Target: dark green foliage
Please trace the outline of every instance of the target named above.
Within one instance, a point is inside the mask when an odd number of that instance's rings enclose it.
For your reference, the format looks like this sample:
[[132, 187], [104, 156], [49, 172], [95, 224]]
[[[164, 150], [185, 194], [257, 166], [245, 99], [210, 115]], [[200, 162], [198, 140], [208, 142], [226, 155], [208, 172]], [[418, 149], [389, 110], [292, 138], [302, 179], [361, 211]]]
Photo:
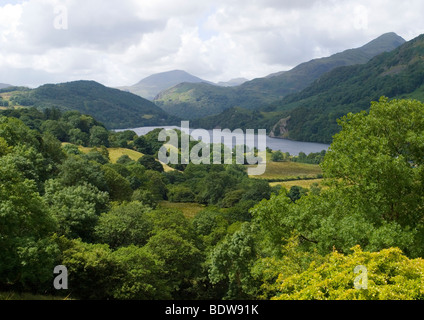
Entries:
[[91, 115], [106, 125], [109, 129], [132, 128], [150, 125], [160, 125], [167, 121], [171, 122], [176, 121], [176, 117], [170, 117], [154, 104], [147, 100], [133, 94], [115, 89], [109, 88], [93, 81], [77, 81], [73, 82], [58, 84], [48, 84], [32, 90], [28, 89], [18, 92], [11, 99], [11, 101], [26, 106], [33, 106], [40, 109], [56, 107], [63, 111], [76, 110], [82, 113]]
[[[268, 105], [292, 93], [299, 92], [328, 72], [338, 67], [367, 63], [373, 57], [383, 52], [393, 50], [406, 41], [393, 33], [387, 33], [360, 48], [348, 50], [326, 58], [317, 59], [301, 64], [289, 71], [263, 78], [253, 80], [236, 87], [221, 87], [206, 83], [183, 83], [162, 92], [154, 100], [157, 105], [170, 114], [186, 119], [193, 120], [219, 114], [228, 109], [239, 107], [252, 110], [256, 110], [262, 107], [266, 107], [268, 111], [272, 111]], [[200, 128], [213, 128], [217, 126], [233, 128], [242, 128], [258, 116], [263, 117], [258, 113], [247, 113], [239, 112], [240, 118], [236, 119], [222, 117], [202, 122]], [[204, 122], [209, 123], [208, 127], [204, 126]], [[272, 125], [276, 123], [280, 119], [276, 119]], [[257, 128], [260, 126], [256, 125], [250, 128]], [[239, 123], [233, 126], [235, 122]]]
[[[343, 130], [336, 135], [330, 151], [307, 155], [302, 153], [290, 160], [312, 163], [320, 162], [326, 178], [322, 186], [314, 185], [307, 190], [299, 187], [275, 189], [270, 187], [268, 181], [249, 178], [244, 165], [186, 165], [183, 171], [157, 172], [148, 167], [156, 159], [151, 154], [145, 166], [124, 156], [112, 165], [104, 145], [86, 154], [79, 153], [77, 146], [67, 144], [62, 148], [52, 129], [41, 133], [40, 128], [53, 128], [66, 117], [74, 127], [87, 132], [97, 124], [77, 113], [27, 111], [10, 118], [0, 117], [0, 290], [29, 291], [36, 293], [57, 293], [52, 287], [52, 273], [54, 266], [65, 265], [69, 272], [69, 291], [60, 291], [74, 299], [145, 300], [166, 299], [189, 300], [247, 299], [252, 300], [291, 296], [327, 298], [327, 283], [342, 297], [345, 290], [353, 297], [358, 296], [351, 288], [350, 274], [358, 263], [369, 263], [362, 258], [380, 250], [384, 255], [374, 254], [372, 258], [379, 270], [369, 269], [371, 290], [376, 295], [400, 297], [405, 288], [413, 287], [414, 297], [420, 297], [419, 276], [423, 260], [412, 261], [405, 257], [423, 257], [423, 159], [424, 105], [416, 101], [382, 99], [377, 103], [373, 103], [369, 113], [350, 114], [339, 121]], [[189, 204], [186, 212], [167, 208], [173, 204], [163, 200], [203, 203], [204, 209], [199, 212], [197, 205]], [[121, 136], [112, 134], [116, 141], [125, 140], [133, 144], [134, 137], [130, 131]], [[354, 260], [343, 258], [357, 245]], [[333, 261], [352, 261], [353, 265], [334, 265]], [[24, 124], [23, 119], [36, 126], [33, 130]], [[402, 262], [408, 267], [402, 273], [398, 267]], [[328, 265], [332, 271], [331, 278], [326, 278]], [[297, 285], [309, 290], [297, 293]], [[386, 276], [378, 278], [382, 268]], [[195, 206], [196, 213], [190, 211]]]
[[146, 154], [137, 161], [148, 170], [156, 171], [162, 173], [160, 172], [165, 172], [161, 163], [157, 161], [155, 157], [151, 155]]
[[102, 166], [102, 170], [104, 174], [104, 179], [106, 183], [109, 194], [112, 201], [130, 201], [133, 191], [130, 182], [126, 179], [120, 174], [109, 166]]
[[149, 155], [156, 155], [163, 144], [163, 142], [160, 142], [158, 138], [160, 133], [163, 130], [159, 128], [150, 132], [145, 135], [137, 137], [134, 141], [133, 146], [135, 150], [144, 154]]
[[75, 186], [87, 183], [91, 184], [97, 188], [102, 191], [109, 191], [109, 187], [105, 179], [105, 173], [101, 169], [101, 165], [97, 163], [87, 160], [80, 156], [70, 155], [63, 163], [60, 167], [60, 172], [58, 176], [60, 182], [65, 186]]
[[109, 132], [103, 127], [99, 126], [95, 126], [90, 129], [89, 142], [89, 146], [94, 147], [98, 147], [102, 146], [109, 147]]
[[153, 228], [153, 223], [147, 213], [152, 209], [141, 202], [131, 202], [113, 208], [108, 212], [101, 215], [95, 230], [95, 237], [98, 242], [108, 244], [113, 249], [131, 245], [142, 246], [146, 244], [151, 232]]
[[287, 128], [289, 132], [289, 138], [297, 140], [328, 143], [332, 141], [332, 136], [341, 130], [336, 120], [351, 112], [359, 112], [363, 110], [369, 110], [370, 101], [378, 101], [381, 96], [386, 96], [390, 98], [402, 98], [419, 96], [424, 82], [424, 65], [420, 57], [423, 51], [423, 44], [424, 36], [419, 36], [391, 52], [379, 55], [366, 64], [354, 66], [338, 68], [325, 75], [301, 92], [287, 97], [281, 101], [279, 109], [288, 111], [283, 112], [281, 118], [290, 116]]
[[83, 184], [76, 186], [71, 186], [65, 187], [58, 181], [50, 180], [46, 186], [46, 193], [44, 198], [49, 206], [50, 212], [56, 219], [58, 223], [58, 234], [63, 235], [71, 239], [81, 238], [86, 241], [92, 241], [94, 228], [96, 225], [101, 212], [107, 209], [107, 205], [109, 200], [109, 195], [105, 192], [101, 192], [95, 187], [89, 184]]

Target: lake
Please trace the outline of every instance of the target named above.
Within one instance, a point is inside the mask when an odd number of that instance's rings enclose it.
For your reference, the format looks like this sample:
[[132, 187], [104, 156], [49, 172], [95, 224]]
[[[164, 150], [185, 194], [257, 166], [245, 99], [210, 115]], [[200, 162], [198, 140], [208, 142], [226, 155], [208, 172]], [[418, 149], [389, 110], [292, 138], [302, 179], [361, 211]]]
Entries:
[[[284, 139], [273, 138], [267, 137], [266, 141], [267, 147], [275, 151], [279, 150], [283, 152], [288, 152], [292, 155], [297, 156], [300, 152], [304, 152], [306, 154], [321, 152], [323, 150], [329, 150], [330, 145], [318, 143], [302, 142], [295, 141]], [[169, 130], [177, 129], [181, 131], [181, 128], [176, 126], [166, 126], [162, 127], [144, 127], [128, 129], [120, 130], [116, 130], [117, 132], [122, 131], [129, 130], [134, 131], [137, 135], [141, 136], [146, 134], [158, 128]], [[222, 136], [232, 136], [236, 137], [239, 135], [227, 134], [223, 132]], [[212, 130], [207, 130], [210, 134], [212, 138]], [[188, 130], [184, 129], [183, 132], [188, 133]], [[261, 151], [266, 148], [257, 148]], [[190, 133], [195, 129], [190, 128]], [[231, 148], [233, 147], [231, 145], [225, 144]], [[255, 132], [257, 133], [257, 129]], [[242, 137], [244, 138], [244, 134]], [[217, 141], [213, 141], [214, 143]]]

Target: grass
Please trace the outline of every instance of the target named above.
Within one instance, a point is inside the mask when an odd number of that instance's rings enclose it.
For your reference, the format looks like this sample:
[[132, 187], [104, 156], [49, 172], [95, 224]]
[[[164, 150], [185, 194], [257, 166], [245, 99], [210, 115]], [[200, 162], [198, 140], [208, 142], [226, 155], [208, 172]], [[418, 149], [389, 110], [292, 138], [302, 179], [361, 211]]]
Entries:
[[314, 178], [323, 173], [319, 165], [306, 164], [293, 162], [273, 162], [269, 161], [267, 164], [266, 171], [263, 175], [259, 176], [255, 176], [255, 178], [262, 179], [276, 180], [280, 179], [282, 180], [295, 179], [300, 180], [303, 178]]
[[[138, 152], [134, 150], [123, 148], [108, 148], [109, 155], [109, 159], [111, 163], [116, 163], [119, 158], [124, 155], [130, 156], [129, 157], [129, 158], [135, 161], [136, 161], [144, 155], [143, 153]], [[96, 148], [79, 146], [79, 150], [84, 153], [89, 153], [92, 149]], [[173, 171], [176, 170], [163, 163], [162, 164], [164, 168], [165, 172]], [[68, 143], [62, 143], [64, 144], [62, 145], [66, 144]]]
[[[138, 152], [137, 151], [124, 148], [108, 148], [109, 156], [109, 158], [112, 163], [116, 163], [116, 162], [120, 157], [124, 155], [128, 155], [132, 160], [136, 161], [143, 156], [143, 154]], [[96, 148], [79, 146], [79, 150], [84, 153], [87, 153]]]
[[45, 295], [36, 295], [29, 293], [25, 293], [5, 292], [0, 292], [0, 301], [43, 301], [62, 300], [60, 301], [66, 300], [70, 300], [70, 298], [68, 297], [64, 297]]
[[286, 188], [287, 189], [289, 189], [294, 186], [297, 186], [308, 189], [310, 188], [312, 184], [317, 183], [320, 185], [323, 181], [323, 179], [313, 179], [311, 180], [300, 180], [296, 181], [278, 182], [270, 183], [271, 187], [273, 187], [279, 185], [280, 185]]
[[159, 207], [165, 209], [175, 209], [179, 210], [183, 213], [185, 217], [191, 219], [195, 217], [198, 213], [206, 208], [204, 205], [202, 205], [195, 203], [175, 203], [167, 201], [162, 201], [159, 203]]
[[125, 155], [129, 156], [132, 160], [136, 161], [143, 156], [143, 154], [134, 150], [127, 149], [123, 148], [108, 148], [110, 161], [113, 163], [117, 163], [116, 162], [121, 156]]

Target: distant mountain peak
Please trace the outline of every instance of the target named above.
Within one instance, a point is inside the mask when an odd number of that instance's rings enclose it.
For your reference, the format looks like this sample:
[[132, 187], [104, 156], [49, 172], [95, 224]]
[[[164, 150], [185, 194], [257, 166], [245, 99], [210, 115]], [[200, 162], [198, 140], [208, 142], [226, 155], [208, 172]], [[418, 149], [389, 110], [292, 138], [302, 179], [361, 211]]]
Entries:
[[339, 67], [365, 64], [378, 55], [385, 52], [394, 50], [406, 41], [394, 33], [390, 32], [379, 37], [359, 48], [349, 49], [331, 56], [312, 60], [301, 64], [285, 72], [278, 72], [263, 78], [254, 79], [235, 87], [226, 87], [208, 86], [204, 84], [193, 83], [168, 89], [157, 96], [154, 102], [169, 114], [190, 119], [197, 119], [208, 116], [216, 115], [229, 108], [238, 107], [249, 109], [257, 109], [263, 106], [280, 100], [290, 94], [298, 92], [306, 88], [325, 74]]
[[1, 83], [0, 84], [0, 89], [9, 88], [7, 87], [12, 87], [12, 85]]
[[172, 87], [181, 83], [198, 83], [205, 82], [210, 83], [207, 81], [192, 75], [184, 70], [173, 70], [169, 71], [158, 73], [151, 75], [143, 79], [133, 86], [123, 87], [118, 88], [140, 96], [148, 100], [152, 100], [161, 92]]
[[392, 31], [384, 34], [368, 43], [360, 48], [362, 51], [367, 53], [371, 55], [375, 55], [382, 52], [386, 52], [391, 51], [395, 48], [398, 47], [407, 41]]

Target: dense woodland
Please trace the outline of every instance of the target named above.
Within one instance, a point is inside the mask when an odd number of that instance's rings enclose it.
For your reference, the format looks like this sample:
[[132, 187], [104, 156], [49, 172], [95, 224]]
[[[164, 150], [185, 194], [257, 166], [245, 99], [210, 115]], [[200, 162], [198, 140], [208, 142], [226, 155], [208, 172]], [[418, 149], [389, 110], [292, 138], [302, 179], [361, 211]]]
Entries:
[[[53, 295], [65, 295], [75, 299], [377, 299], [424, 299], [424, 218], [423, 214], [424, 198], [424, 105], [418, 101], [382, 99], [373, 103], [369, 112], [351, 113], [339, 120], [341, 128], [327, 153], [299, 156], [296, 161], [321, 162], [325, 180], [325, 187], [302, 190], [271, 187], [267, 181], [248, 177], [244, 165], [186, 165], [167, 170], [156, 160], [159, 149], [158, 130], [140, 138], [132, 131], [112, 132], [94, 118], [75, 111], [24, 109], [2, 111], [0, 118], [0, 248], [0, 292], [28, 292]], [[56, 265], [65, 265], [69, 271], [69, 290], [65, 293], [52, 289], [53, 270]], [[196, 203], [204, 207], [190, 219], [178, 210], [160, 206], [164, 200], [176, 203]], [[144, 154], [136, 160], [124, 155], [115, 162], [110, 160], [108, 147], [127, 148]], [[368, 290], [354, 289], [355, 269], [360, 264], [368, 269]], [[274, 152], [272, 161], [283, 161], [289, 156]], [[91, 148], [90, 152], [81, 152], [79, 146]]]

